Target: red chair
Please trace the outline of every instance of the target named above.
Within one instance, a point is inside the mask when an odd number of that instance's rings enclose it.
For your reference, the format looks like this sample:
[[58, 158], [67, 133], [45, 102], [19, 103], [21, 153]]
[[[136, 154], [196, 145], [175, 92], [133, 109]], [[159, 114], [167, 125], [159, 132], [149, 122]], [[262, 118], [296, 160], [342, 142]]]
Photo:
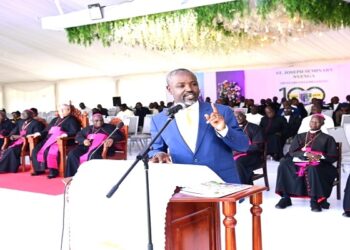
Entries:
[[[102, 158], [105, 159], [124, 160], [128, 159], [127, 158], [128, 142], [128, 126], [124, 125], [120, 130], [124, 136], [124, 139], [113, 144], [112, 146], [114, 150], [114, 154], [110, 156], [108, 155], [107, 155], [109, 147], [108, 148], [106, 144], [104, 144], [102, 155]], [[110, 121], [110, 124], [116, 125], [120, 123], [122, 121], [118, 118], [115, 118]]]

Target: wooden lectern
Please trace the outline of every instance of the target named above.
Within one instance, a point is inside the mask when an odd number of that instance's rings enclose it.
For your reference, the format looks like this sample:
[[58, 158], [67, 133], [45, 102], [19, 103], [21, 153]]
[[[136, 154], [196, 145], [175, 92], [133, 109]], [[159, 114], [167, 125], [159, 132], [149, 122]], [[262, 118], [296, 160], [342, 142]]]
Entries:
[[224, 218], [223, 223], [225, 227], [225, 236], [226, 250], [236, 250], [235, 226], [237, 222], [234, 217], [236, 213], [236, 202], [243, 198], [249, 197], [252, 205], [251, 211], [252, 215], [253, 250], [262, 250], [261, 223], [260, 217], [262, 210], [260, 206], [262, 203], [262, 192], [267, 189], [266, 187], [252, 186], [252, 187], [225, 197], [217, 198], [206, 198], [190, 196], [178, 193], [173, 196], [168, 205], [166, 221], [166, 250], [221, 250], [220, 237], [220, 224], [219, 203], [222, 203], [222, 207]]

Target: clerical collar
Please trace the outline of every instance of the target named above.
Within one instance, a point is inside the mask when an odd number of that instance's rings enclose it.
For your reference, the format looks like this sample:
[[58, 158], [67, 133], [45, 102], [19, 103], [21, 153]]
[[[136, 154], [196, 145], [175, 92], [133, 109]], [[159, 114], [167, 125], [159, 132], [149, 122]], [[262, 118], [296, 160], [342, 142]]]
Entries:
[[313, 134], [318, 132], [322, 130], [310, 130], [309, 133]]
[[242, 127], [240, 128], [245, 127], [245, 124], [246, 126], [248, 122], [244, 122], [246, 123], [239, 124], [239, 127]]

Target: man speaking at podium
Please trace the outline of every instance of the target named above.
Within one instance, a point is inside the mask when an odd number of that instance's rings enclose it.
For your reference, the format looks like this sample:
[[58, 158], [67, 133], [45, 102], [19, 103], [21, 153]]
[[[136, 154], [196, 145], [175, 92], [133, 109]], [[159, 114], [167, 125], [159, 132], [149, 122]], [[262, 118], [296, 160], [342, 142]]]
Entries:
[[[240, 183], [239, 177], [236, 169], [232, 151], [246, 152], [248, 148], [248, 139], [244, 132], [240, 129], [232, 111], [229, 107], [221, 105], [216, 105], [198, 101], [200, 92], [197, 79], [194, 73], [186, 69], [176, 69], [167, 74], [167, 89], [174, 99], [174, 106], [181, 104], [186, 108], [181, 109], [175, 114], [175, 118], [163, 132], [159, 138], [155, 141], [149, 154], [152, 162], [187, 164], [206, 165], [211, 169], [226, 182], [235, 183]], [[151, 131], [152, 137], [155, 137], [158, 132], [166, 122], [168, 118], [166, 110], [152, 118]]]

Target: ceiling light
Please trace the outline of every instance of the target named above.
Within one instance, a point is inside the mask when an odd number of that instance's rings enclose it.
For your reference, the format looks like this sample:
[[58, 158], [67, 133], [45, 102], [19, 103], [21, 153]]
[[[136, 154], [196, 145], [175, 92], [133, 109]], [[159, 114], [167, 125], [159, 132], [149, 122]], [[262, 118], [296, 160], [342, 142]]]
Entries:
[[84, 10], [72, 12], [55, 16], [50, 16], [41, 18], [41, 25], [43, 29], [58, 30], [62, 30], [66, 28], [74, 27], [109, 21], [132, 18], [132, 17], [143, 16], [159, 13], [191, 8], [225, 2], [230, 2], [230, 0], [200, 0], [202, 1], [194, 0], [136, 0], [120, 0], [119, 4], [101, 7], [99, 4], [95, 4], [89, 5], [89, 8]]
[[88, 5], [89, 13], [91, 21], [92, 20], [96, 20], [103, 19], [103, 16], [102, 9], [99, 3], [94, 4]]

